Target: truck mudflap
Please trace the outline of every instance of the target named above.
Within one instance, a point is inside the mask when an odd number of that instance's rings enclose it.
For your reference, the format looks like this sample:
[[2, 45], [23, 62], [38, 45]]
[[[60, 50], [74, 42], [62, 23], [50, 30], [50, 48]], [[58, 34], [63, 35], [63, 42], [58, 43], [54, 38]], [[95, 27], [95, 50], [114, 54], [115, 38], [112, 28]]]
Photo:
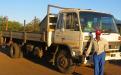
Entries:
[[77, 65], [83, 64], [85, 60], [85, 56], [82, 55], [82, 56], [71, 57], [73, 58], [73, 63]]

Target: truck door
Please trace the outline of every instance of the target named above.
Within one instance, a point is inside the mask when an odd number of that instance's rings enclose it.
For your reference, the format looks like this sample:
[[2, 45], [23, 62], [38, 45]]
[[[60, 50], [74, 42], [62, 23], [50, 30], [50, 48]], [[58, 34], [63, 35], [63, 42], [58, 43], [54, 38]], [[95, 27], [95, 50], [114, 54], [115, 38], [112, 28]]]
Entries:
[[80, 49], [80, 34], [81, 36], [80, 32], [79, 27], [78, 17], [76, 13], [62, 13], [62, 15], [61, 13], [58, 21], [57, 28], [55, 31], [55, 42], [58, 43], [62, 43], [67, 45], [71, 47], [73, 51], [74, 49], [76, 51]]

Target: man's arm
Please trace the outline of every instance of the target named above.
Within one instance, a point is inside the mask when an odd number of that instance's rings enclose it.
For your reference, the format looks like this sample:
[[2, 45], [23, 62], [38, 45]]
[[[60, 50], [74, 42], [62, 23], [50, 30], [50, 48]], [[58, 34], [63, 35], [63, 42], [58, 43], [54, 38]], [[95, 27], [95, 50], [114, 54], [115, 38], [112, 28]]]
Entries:
[[109, 50], [109, 45], [107, 41], [105, 41], [105, 48], [104, 46], [106, 52], [107, 51]]
[[90, 53], [92, 48], [93, 42], [93, 38], [90, 42], [89, 46], [86, 52], [86, 56], [89, 56]]

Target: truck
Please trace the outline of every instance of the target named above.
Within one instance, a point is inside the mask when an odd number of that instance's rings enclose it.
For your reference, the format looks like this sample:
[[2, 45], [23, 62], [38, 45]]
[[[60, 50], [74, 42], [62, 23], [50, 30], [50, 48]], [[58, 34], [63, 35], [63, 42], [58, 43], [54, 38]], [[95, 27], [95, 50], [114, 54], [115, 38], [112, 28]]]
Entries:
[[121, 20], [117, 20], [116, 18], [116, 24], [120, 34], [121, 36]]
[[[89, 60], [90, 62], [92, 53], [90, 53], [90, 58], [88, 59], [85, 58], [84, 53], [84, 52], [88, 47], [90, 43], [90, 38], [92, 37], [94, 38], [95, 37], [95, 33], [94, 33], [96, 29], [101, 29], [103, 32], [101, 36], [101, 37], [106, 39], [109, 43], [109, 49], [110, 50], [106, 51], [106, 60], [120, 60], [121, 58], [121, 52], [119, 51], [120, 43], [121, 38], [118, 32], [114, 18], [111, 14], [100, 12], [89, 9], [68, 8], [61, 7], [54, 5], [48, 5], [47, 12], [47, 14], [40, 24], [40, 31], [35, 33], [36, 32], [30, 32], [22, 31], [18, 32], [12, 31], [1, 31], [0, 36], [0, 44], [8, 47], [9, 49], [9, 53], [12, 58], [19, 58], [23, 56], [31, 53], [35, 56], [39, 57], [40, 59], [43, 58], [47, 61], [51, 62], [60, 72], [64, 73], [68, 73], [72, 72], [73, 69], [76, 64], [84, 64], [88, 63]], [[55, 14], [56, 13], [51, 13], [54, 12], [50, 9], [54, 8], [58, 10], [59, 12]]]

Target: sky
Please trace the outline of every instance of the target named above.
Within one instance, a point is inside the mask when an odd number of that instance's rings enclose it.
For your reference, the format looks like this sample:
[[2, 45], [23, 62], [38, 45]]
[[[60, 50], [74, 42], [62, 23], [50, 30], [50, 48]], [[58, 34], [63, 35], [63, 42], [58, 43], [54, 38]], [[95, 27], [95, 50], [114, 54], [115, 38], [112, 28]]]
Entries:
[[26, 22], [30, 22], [35, 16], [41, 20], [43, 19], [47, 12], [47, 8], [48, 4], [61, 6], [64, 7], [73, 8], [88, 9], [92, 9], [98, 11], [109, 13], [111, 13], [116, 18], [120, 20], [121, 20], [121, 0], [0, 0], [0, 16], [7, 16], [9, 20], [20, 21], [18, 22], [23, 23], [24, 20], [26, 20]]

